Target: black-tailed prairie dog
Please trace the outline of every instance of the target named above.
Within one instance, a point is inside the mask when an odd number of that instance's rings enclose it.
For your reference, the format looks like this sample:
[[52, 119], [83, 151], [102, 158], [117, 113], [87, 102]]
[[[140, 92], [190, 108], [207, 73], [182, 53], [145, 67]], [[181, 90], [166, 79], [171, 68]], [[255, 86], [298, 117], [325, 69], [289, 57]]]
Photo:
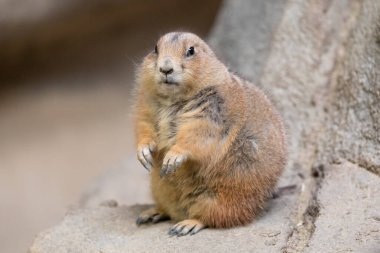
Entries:
[[169, 234], [180, 235], [193, 234], [206, 227], [219, 228], [227, 228], [250, 223], [264, 206], [265, 202], [275, 190], [278, 179], [285, 165], [287, 156], [283, 124], [278, 114], [264, 93], [251, 83], [230, 72], [224, 64], [220, 62], [207, 44], [197, 36], [191, 33], [179, 32], [172, 32], [161, 37], [154, 49], [144, 59], [137, 73], [137, 87], [135, 117], [137, 156], [143, 166], [151, 172], [151, 187], [156, 206], [141, 213], [136, 222], [140, 224], [150, 222], [154, 223], [169, 218], [179, 222], [170, 229]]

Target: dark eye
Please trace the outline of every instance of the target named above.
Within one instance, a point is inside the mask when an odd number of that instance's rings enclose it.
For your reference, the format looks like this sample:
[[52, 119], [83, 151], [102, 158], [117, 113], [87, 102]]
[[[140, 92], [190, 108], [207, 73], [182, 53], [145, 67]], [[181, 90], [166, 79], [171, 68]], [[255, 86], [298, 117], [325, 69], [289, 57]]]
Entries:
[[194, 55], [195, 52], [194, 47], [191, 47], [187, 50], [186, 55], [188, 57], [189, 57], [193, 55]]
[[158, 49], [157, 44], [154, 49], [154, 53], [157, 54], [158, 54]]

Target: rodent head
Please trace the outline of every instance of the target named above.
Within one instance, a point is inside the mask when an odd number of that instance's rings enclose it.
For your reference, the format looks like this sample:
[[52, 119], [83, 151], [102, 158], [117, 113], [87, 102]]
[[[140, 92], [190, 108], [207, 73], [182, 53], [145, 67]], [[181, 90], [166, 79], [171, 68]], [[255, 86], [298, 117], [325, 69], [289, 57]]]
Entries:
[[195, 34], [182, 32], [171, 32], [161, 37], [158, 41], [153, 51], [146, 56], [140, 69], [138, 75], [138, 81], [157, 94], [167, 97], [176, 98], [181, 98], [191, 93], [192, 90], [197, 90], [201, 87], [209, 85], [217, 85], [226, 71], [226, 69], [222, 63], [220, 63], [213, 52], [206, 43]]

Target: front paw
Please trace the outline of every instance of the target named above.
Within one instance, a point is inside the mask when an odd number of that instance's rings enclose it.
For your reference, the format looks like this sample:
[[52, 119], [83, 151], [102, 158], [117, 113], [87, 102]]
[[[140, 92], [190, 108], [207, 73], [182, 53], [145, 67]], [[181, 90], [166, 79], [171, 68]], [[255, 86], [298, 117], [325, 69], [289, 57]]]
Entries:
[[163, 163], [160, 174], [161, 177], [163, 177], [173, 172], [181, 166], [187, 159], [187, 155], [180, 153], [172, 151], [169, 151], [164, 158]]
[[156, 145], [152, 142], [153, 143], [140, 145], [139, 146], [137, 150], [137, 157], [141, 164], [150, 172], [153, 166], [153, 159], [152, 154], [155, 150], [156, 149]]

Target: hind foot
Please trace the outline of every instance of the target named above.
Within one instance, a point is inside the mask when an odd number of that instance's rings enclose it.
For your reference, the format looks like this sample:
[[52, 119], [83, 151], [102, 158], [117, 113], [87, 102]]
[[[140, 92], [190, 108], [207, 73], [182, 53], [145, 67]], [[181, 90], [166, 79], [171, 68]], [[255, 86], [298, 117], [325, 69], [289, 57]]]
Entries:
[[169, 230], [168, 234], [172, 236], [176, 235], [179, 236], [183, 236], [189, 234], [189, 235], [193, 235], [197, 233], [201, 230], [207, 227], [204, 224], [197, 220], [193, 219], [188, 219], [190, 220], [184, 220], [180, 222], [175, 225]]
[[146, 210], [141, 213], [140, 214], [136, 220], [136, 223], [138, 226], [142, 224], [151, 223], [158, 223], [158, 222], [170, 219], [168, 215], [159, 212], [156, 208], [153, 207]]

